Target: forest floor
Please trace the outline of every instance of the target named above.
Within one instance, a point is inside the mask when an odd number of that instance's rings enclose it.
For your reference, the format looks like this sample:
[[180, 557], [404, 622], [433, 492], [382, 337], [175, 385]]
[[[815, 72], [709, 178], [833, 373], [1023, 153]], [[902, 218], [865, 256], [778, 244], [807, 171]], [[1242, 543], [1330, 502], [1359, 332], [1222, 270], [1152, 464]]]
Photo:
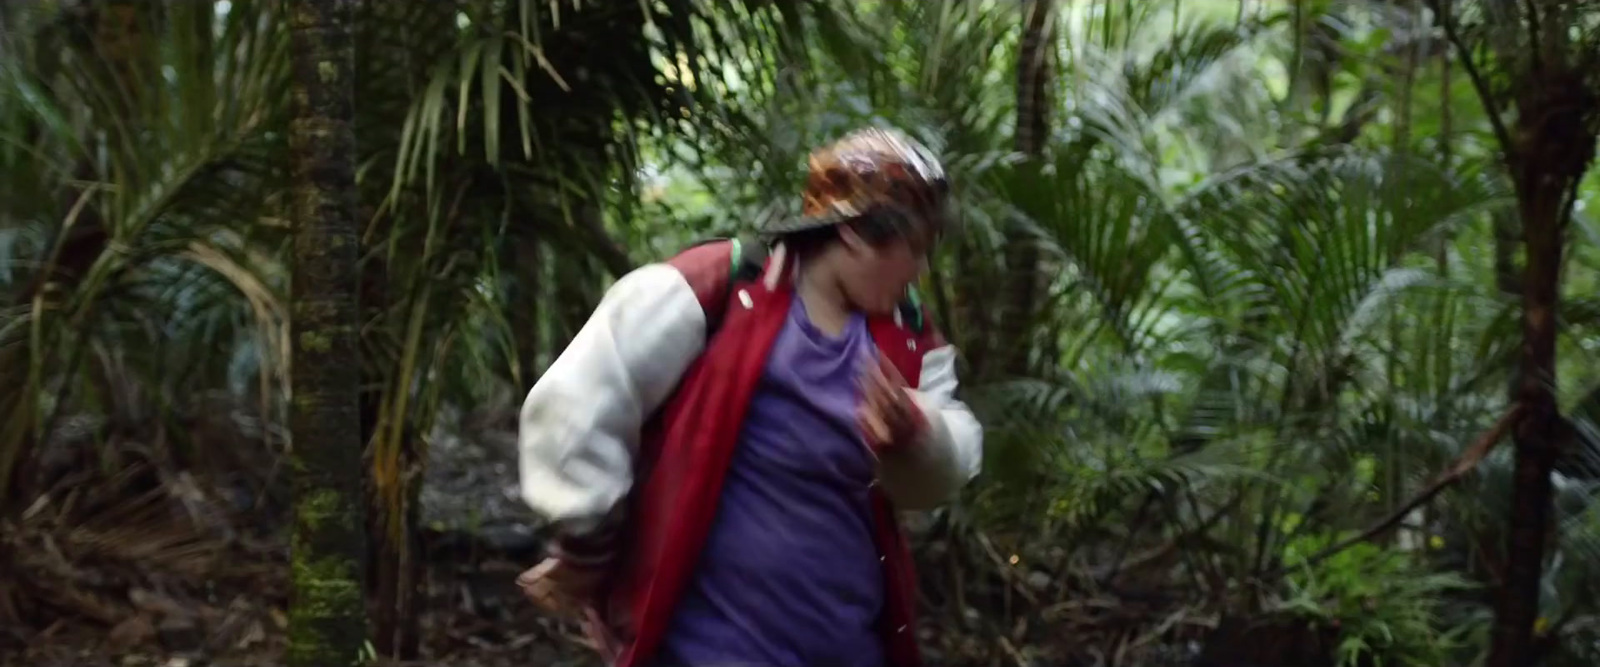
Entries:
[[[289, 591], [285, 497], [279, 457], [267, 447], [240, 447], [237, 442], [196, 444], [229, 447], [227, 461], [178, 460], [160, 447], [125, 445], [95, 466], [86, 440], [72, 438], [71, 429], [41, 455], [42, 495], [15, 520], [0, 521], [0, 667], [253, 667], [283, 664]], [[575, 666], [596, 664], [570, 628], [542, 616], [522, 598], [512, 581], [535, 557], [532, 522], [516, 497], [514, 439], [502, 427], [472, 443], [448, 437], [435, 440], [423, 493], [426, 570], [422, 587], [422, 663], [432, 667]]]
[[[111, 627], [89, 619], [59, 619], [44, 630], [0, 644], [0, 665], [39, 667], [261, 667], [283, 665], [287, 621], [284, 577], [263, 575], [254, 582], [234, 580], [247, 586], [232, 592], [224, 606], [179, 593], [163, 594], [129, 585], [132, 613]], [[470, 568], [433, 567], [427, 586], [429, 593], [421, 620], [424, 642], [422, 659], [405, 663], [385, 661], [378, 665], [448, 667], [525, 667], [532, 664], [553, 667], [586, 667], [597, 663], [574, 641], [516, 597], [507, 581], [519, 570], [504, 562], [489, 561]]]
[[[289, 591], [287, 500], [281, 448], [260, 444], [265, 438], [235, 411], [220, 408], [187, 425], [184, 449], [165, 445], [160, 431], [129, 432], [101, 423], [68, 424], [40, 453], [32, 475], [35, 501], [11, 519], [0, 518], [0, 667], [260, 667], [283, 664]], [[538, 560], [537, 523], [518, 498], [513, 414], [498, 417], [462, 420], [431, 438], [422, 499], [424, 574], [421, 583], [421, 665], [432, 667], [589, 667], [599, 664], [571, 627], [541, 615], [520, 595], [513, 578]], [[1194, 633], [1212, 624], [1189, 613], [1176, 595], [1131, 598], [1101, 590], [1055, 585], [1043, 571], [1019, 579], [996, 574], [1007, 568], [986, 537], [981, 548], [960, 559], [941, 559], [949, 544], [938, 539], [924, 545], [926, 556], [946, 565], [924, 580], [924, 594], [941, 606], [924, 616], [921, 639], [930, 664], [1107, 665], [1101, 654], [1128, 652], [1120, 665], [1242, 665], [1249, 661], [1192, 662]], [[1050, 594], [1024, 608], [1012, 593], [1028, 598]], [[921, 519], [908, 524], [914, 535], [929, 528]], [[958, 575], [953, 562], [970, 563]]]

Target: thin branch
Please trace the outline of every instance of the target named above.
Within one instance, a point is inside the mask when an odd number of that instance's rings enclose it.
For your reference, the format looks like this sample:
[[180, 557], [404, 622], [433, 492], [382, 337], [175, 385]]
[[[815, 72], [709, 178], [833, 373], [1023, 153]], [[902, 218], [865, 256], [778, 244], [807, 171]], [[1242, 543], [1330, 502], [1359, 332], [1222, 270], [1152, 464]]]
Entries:
[[1106, 579], [1113, 580], [1119, 572], [1127, 557], [1135, 536], [1142, 527], [1150, 508], [1158, 499], [1158, 493], [1153, 490], [1147, 493], [1135, 514], [1133, 521], [1129, 524], [1127, 532], [1117, 550], [1117, 557]]
[[1431, 500], [1475, 468], [1505, 436], [1522, 415], [1523, 409], [1520, 404], [1514, 406], [1447, 468], [1436, 476], [1430, 484], [1397, 510], [1360, 533], [1327, 548], [1291, 566], [1281, 565], [1261, 577], [1260, 581], [1268, 581], [1284, 574], [1292, 567], [1310, 566], [1320, 562], [1359, 543], [1367, 541], [1399, 525], [1408, 514]]
[[1014, 575], [1013, 568], [1001, 555], [985, 533], [977, 532], [977, 540], [982, 549], [995, 565], [996, 570], [1015, 592], [1034, 606], [1038, 606], [1038, 599], [1025, 585], [1023, 580]]
[[1228, 503], [1204, 519], [1192, 529], [1184, 531], [1161, 545], [1137, 555], [1123, 562], [1119, 561], [1109, 572], [1095, 577], [1104, 587], [1113, 585], [1115, 577], [1123, 571], [1136, 571], [1151, 563], [1161, 560], [1185, 546], [1205, 537], [1208, 532], [1236, 509], [1244, 498], [1243, 494], [1238, 494]]
[[1533, 0], [1523, 0], [1523, 4], [1528, 15], [1528, 27], [1530, 43], [1530, 53], [1533, 72], [1537, 74], [1542, 74], [1543, 70], [1541, 38], [1539, 28], [1540, 18]]
[[1000, 636], [998, 639], [1002, 649], [1012, 658], [1019, 667], [1023, 667], [1034, 663], [1028, 660], [1026, 656], [1020, 652], [1012, 642], [1006, 636]]
[[1492, 93], [1475, 63], [1472, 52], [1462, 40], [1451, 17], [1441, 10], [1440, 0], [1427, 0], [1429, 7], [1445, 32], [1447, 37], [1460, 55], [1463, 68], [1477, 92], [1484, 107], [1494, 133], [1509, 161], [1516, 157], [1516, 148], [1500, 114]]

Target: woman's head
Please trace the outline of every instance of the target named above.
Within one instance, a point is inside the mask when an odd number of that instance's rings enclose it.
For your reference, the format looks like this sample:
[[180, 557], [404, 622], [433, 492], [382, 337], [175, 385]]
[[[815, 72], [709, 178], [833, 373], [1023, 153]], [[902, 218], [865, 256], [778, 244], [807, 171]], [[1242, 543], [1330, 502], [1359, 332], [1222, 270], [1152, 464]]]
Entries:
[[890, 313], [904, 296], [908, 287], [919, 278], [927, 263], [927, 256], [932, 240], [919, 225], [906, 227], [870, 213], [841, 223], [787, 234], [778, 239], [799, 259], [803, 270], [832, 283], [853, 309], [876, 315]]
[[949, 186], [942, 168], [929, 149], [895, 130], [871, 128], [852, 133], [811, 153], [801, 217], [767, 230], [800, 258], [804, 267], [826, 272], [854, 308], [876, 314], [889, 312], [926, 267], [927, 255], [946, 230], [950, 218], [947, 208]]

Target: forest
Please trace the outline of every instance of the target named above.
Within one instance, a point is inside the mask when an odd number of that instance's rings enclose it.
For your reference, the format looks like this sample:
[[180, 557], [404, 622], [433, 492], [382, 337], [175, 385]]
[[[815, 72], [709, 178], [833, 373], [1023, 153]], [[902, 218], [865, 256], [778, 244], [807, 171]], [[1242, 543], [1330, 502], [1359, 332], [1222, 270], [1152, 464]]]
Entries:
[[948, 169], [961, 228], [939, 246], [921, 291], [959, 355], [963, 397], [985, 426], [983, 471], [951, 505], [907, 517], [918, 571], [920, 642], [928, 666], [1109, 667], [1580, 667], [1600, 664], [1600, 228], [1586, 207], [1600, 198], [1593, 162], [1600, 125], [1600, 2], [1562, 0], [4, 0], [0, 22], [0, 664], [40, 666], [599, 665], [573, 623], [538, 613], [512, 581], [539, 560], [548, 531], [519, 497], [516, 434], [521, 401], [618, 277], [704, 239], [737, 235], [798, 210], [807, 151], [862, 125], [896, 126], [932, 147]]

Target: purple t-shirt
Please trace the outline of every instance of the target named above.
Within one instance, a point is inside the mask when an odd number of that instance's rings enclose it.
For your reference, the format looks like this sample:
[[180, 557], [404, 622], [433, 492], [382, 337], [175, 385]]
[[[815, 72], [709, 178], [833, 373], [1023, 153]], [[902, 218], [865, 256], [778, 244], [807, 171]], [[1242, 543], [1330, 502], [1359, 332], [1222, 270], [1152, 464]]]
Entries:
[[875, 628], [884, 604], [883, 566], [876, 547], [868, 491], [874, 480], [874, 462], [856, 424], [863, 364], [875, 363], [877, 350], [862, 316], [853, 316], [840, 336], [829, 336], [811, 323], [800, 299], [795, 298], [785, 326], [776, 339], [748, 411], [738, 447], [724, 483], [715, 519], [695, 574], [669, 628], [659, 663], [692, 667], [758, 666], [765, 667], [881, 667], [884, 661], [882, 641]]

